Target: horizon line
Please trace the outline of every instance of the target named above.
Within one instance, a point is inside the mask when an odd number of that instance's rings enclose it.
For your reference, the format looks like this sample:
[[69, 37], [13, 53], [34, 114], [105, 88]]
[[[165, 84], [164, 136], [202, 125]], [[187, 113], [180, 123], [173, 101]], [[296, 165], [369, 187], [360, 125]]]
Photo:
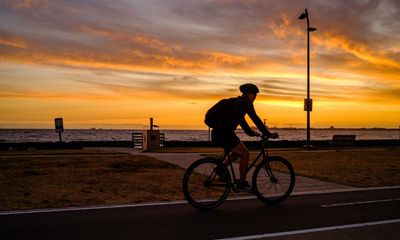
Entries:
[[[309, 129], [313, 130], [400, 130], [400, 125], [399, 128], [385, 127], [313, 127]], [[91, 128], [64, 128], [64, 132], [66, 130], [124, 130], [139, 131], [148, 130], [150, 129], [142, 128], [108, 128], [95, 127]], [[180, 129], [176, 128], [165, 128], [161, 129], [154, 129], [162, 131], [164, 130], [173, 131], [207, 131], [210, 129], [206, 128], [184, 128]], [[53, 128], [17, 128], [8, 128], [0, 127], [0, 130], [56, 130]], [[294, 130], [305, 130], [308, 128], [304, 127], [268, 127], [268, 129]], [[240, 127], [235, 131], [243, 131]]]

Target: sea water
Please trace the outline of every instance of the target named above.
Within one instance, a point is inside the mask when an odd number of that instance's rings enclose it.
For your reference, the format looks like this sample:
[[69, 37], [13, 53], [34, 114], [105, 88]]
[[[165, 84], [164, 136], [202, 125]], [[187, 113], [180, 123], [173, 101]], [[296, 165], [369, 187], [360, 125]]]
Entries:
[[[400, 136], [400, 129], [311, 129], [311, 140], [331, 140], [333, 135], [339, 134], [342, 135], [357, 135], [356, 140], [399, 140]], [[142, 132], [142, 130], [130, 130], [86, 129], [65, 129], [62, 135], [62, 140], [67, 142], [72, 141], [128, 141], [132, 140], [132, 133], [137, 132]], [[58, 134], [52, 129], [0, 129], [0, 142], [51, 142], [59, 140]], [[209, 141], [209, 134], [208, 130], [160, 130], [165, 136], [165, 141]], [[280, 136], [280, 140], [306, 140], [306, 129], [270, 129], [271, 132], [278, 132]], [[248, 136], [239, 130], [237, 133], [242, 140], [255, 140], [256, 138]]]

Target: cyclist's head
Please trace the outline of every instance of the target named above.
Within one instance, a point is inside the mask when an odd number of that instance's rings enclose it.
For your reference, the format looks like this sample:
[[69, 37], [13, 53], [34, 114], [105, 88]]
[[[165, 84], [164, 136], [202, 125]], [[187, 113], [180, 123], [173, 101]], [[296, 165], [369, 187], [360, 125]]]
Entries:
[[240, 91], [249, 98], [251, 102], [255, 102], [254, 101], [257, 95], [258, 92], [259, 94], [259, 90], [257, 86], [253, 84], [247, 83], [248, 84], [244, 84], [239, 87]]
[[244, 84], [239, 87], [240, 91], [244, 94], [255, 94], [259, 93], [259, 90], [257, 86], [253, 84], [249, 83], [245, 84]]

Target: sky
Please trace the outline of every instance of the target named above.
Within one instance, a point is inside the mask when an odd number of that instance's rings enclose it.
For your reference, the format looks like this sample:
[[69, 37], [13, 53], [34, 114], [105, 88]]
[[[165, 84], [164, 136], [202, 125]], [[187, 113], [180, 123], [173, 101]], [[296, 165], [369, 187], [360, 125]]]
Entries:
[[0, 128], [54, 128], [54, 118], [63, 117], [65, 128], [101, 128], [140, 129], [147, 125], [151, 116], [161, 129], [207, 129], [203, 122], [205, 112], [220, 99], [239, 96], [238, 87], [244, 83], [256, 83], [261, 91], [254, 104], [260, 118], [265, 119], [270, 127], [306, 127], [306, 113], [303, 108], [303, 102], [306, 97], [307, 43], [306, 21], [297, 19], [304, 9], [308, 9], [311, 25], [318, 30], [311, 33], [311, 97], [314, 101], [311, 116], [311, 127], [380, 127], [397, 128], [400, 124], [400, 0], [341, 0], [335, 1], [275, 0], [30, 0], [0, 0]]

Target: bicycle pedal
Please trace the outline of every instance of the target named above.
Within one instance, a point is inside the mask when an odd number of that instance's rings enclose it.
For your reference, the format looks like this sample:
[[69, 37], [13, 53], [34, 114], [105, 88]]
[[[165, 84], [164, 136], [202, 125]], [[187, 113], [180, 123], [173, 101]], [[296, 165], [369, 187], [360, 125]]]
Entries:
[[239, 188], [233, 185], [232, 188], [232, 190], [236, 193], [255, 193], [256, 191], [257, 190], [253, 188], [249, 189], [245, 189]]

